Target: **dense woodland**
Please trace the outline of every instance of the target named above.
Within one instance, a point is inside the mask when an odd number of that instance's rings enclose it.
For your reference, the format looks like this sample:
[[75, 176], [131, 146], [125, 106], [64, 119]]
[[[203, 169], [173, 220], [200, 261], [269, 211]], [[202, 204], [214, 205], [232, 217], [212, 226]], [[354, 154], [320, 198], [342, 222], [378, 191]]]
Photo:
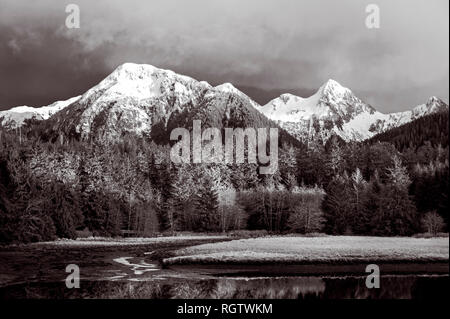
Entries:
[[77, 237], [81, 234], [104, 236], [119, 236], [125, 234], [144, 236], [185, 231], [206, 232], [223, 232], [246, 229], [277, 233], [296, 232], [300, 233], [321, 232], [332, 234], [355, 234], [389, 236], [410, 235], [421, 232], [448, 231], [448, 175], [449, 171], [448, 130], [448, 112], [425, 117], [375, 137], [363, 143], [346, 143], [334, 136], [325, 144], [307, 148], [283, 143], [279, 152], [279, 169], [275, 175], [259, 175], [257, 165], [195, 164], [174, 165], [170, 160], [170, 146], [158, 144], [146, 139], [124, 136], [119, 143], [104, 144], [60, 138], [52, 141], [43, 141], [30, 126], [17, 131], [0, 130], [0, 242], [27, 242]]

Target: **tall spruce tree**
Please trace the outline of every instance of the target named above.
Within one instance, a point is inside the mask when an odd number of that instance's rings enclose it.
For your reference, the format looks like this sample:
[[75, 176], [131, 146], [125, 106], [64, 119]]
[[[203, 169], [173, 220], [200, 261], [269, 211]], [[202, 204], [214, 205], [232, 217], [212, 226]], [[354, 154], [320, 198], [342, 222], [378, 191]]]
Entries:
[[197, 224], [197, 231], [217, 231], [220, 227], [220, 223], [218, 211], [219, 202], [218, 201], [218, 196], [217, 192], [213, 186], [212, 181], [208, 178], [206, 176], [203, 182], [196, 195], [195, 205], [196, 209], [198, 223]]

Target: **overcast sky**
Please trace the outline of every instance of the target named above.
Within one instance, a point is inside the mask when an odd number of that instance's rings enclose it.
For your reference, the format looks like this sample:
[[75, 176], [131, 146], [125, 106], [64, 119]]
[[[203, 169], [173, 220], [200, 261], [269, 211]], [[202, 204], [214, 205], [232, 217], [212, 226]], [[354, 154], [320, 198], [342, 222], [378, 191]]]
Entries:
[[[330, 77], [352, 90], [361, 98], [383, 112], [404, 110], [425, 102], [429, 96], [436, 95], [448, 102], [449, 72], [449, 0], [291, 0], [234, 0], [122, 1], [0, 0], [0, 110], [19, 105], [42, 106], [83, 93], [124, 62], [148, 63], [215, 84], [231, 82], [262, 103], [285, 92], [308, 96]], [[65, 6], [70, 3], [78, 4], [81, 11], [81, 29], [67, 29]], [[365, 27], [366, 7], [370, 2], [380, 6], [380, 29], [369, 29]]]

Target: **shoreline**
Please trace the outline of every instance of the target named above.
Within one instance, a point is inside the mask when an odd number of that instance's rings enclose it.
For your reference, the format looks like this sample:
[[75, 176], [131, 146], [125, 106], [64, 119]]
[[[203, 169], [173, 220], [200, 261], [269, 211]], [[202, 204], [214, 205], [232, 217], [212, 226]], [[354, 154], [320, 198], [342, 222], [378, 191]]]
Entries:
[[[289, 276], [334, 276], [355, 275], [368, 276], [365, 270], [367, 265], [373, 263], [369, 261], [365, 263], [361, 262], [332, 264], [328, 263], [319, 263], [315, 264], [309, 263], [299, 264], [294, 263], [290, 264], [276, 263], [270, 264], [266, 263], [262, 264], [198, 264], [177, 264], [167, 265], [167, 270], [179, 272], [190, 272], [221, 277], [233, 276], [244, 277], [266, 277]], [[380, 268], [380, 276], [387, 275], [449, 275], [449, 261], [436, 261], [420, 262], [404, 260], [400, 262], [390, 261], [376, 263]]]

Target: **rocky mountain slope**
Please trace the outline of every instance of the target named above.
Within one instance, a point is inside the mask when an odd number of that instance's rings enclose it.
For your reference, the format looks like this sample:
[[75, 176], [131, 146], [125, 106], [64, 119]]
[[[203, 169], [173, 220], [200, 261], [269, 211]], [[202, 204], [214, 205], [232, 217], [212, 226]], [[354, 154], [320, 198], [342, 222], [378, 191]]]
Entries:
[[266, 117], [258, 110], [259, 105], [244, 94], [228, 83], [214, 87], [204, 81], [198, 81], [190, 77], [177, 74], [172, 71], [160, 69], [150, 65], [126, 63], [120, 66], [97, 85], [90, 89], [77, 100], [66, 108], [53, 116], [45, 124], [46, 128], [45, 135], [54, 137], [62, 133], [66, 136], [83, 140], [90, 139], [105, 141], [116, 140], [127, 134], [150, 137], [157, 142], [168, 142], [171, 130], [176, 127], [182, 127], [191, 128], [193, 119], [201, 119], [203, 126], [216, 127], [278, 127], [278, 125]]
[[349, 89], [330, 79], [312, 96], [304, 98], [289, 94], [284, 94], [261, 107], [261, 112], [271, 119], [276, 121], [291, 134], [301, 141], [326, 141], [331, 135], [337, 135], [347, 141], [353, 140], [361, 141], [380, 133], [409, 122], [423, 116], [444, 110], [448, 110], [448, 106], [441, 100], [432, 96], [425, 104], [420, 105], [409, 111], [387, 114], [381, 113], [360, 99]]
[[0, 112], [1, 125], [12, 128], [22, 125], [25, 119], [32, 118], [45, 121], [45, 135], [53, 138], [62, 134], [76, 139], [116, 140], [129, 133], [137, 135], [150, 137], [158, 142], [167, 142], [172, 128], [179, 127], [192, 127], [192, 119], [201, 119], [205, 126], [224, 127], [272, 127], [279, 126], [299, 141], [325, 143], [331, 135], [337, 135], [347, 141], [361, 141], [426, 115], [449, 109], [448, 105], [436, 97], [431, 97], [425, 104], [420, 105], [409, 111], [386, 114], [380, 112], [360, 99], [349, 89], [330, 79], [312, 96], [304, 98], [289, 94], [284, 94], [263, 106], [259, 105], [249, 97], [228, 82], [214, 87], [208, 83], [146, 64], [124, 63], [98, 84], [80, 96], [39, 108], [34, 108], [23, 106]]

